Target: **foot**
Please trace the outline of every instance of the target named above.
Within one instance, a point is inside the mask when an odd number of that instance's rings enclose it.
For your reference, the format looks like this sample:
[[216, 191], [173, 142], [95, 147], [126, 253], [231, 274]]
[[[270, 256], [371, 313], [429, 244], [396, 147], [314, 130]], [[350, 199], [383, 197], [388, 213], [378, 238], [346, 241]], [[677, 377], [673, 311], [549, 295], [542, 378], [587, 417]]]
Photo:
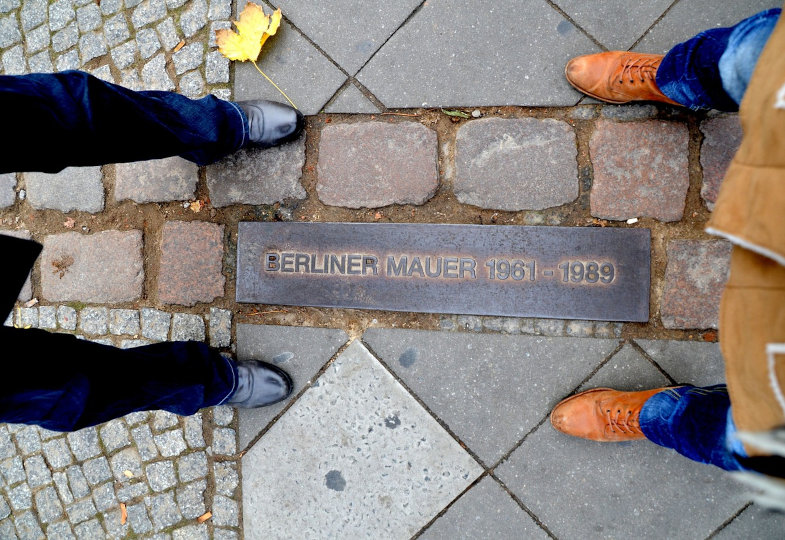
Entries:
[[248, 408], [260, 407], [277, 403], [290, 395], [293, 388], [292, 380], [287, 373], [275, 366], [264, 362], [251, 360], [237, 363], [238, 376], [237, 389], [226, 403], [235, 407]]
[[281, 103], [264, 100], [237, 101], [238, 106], [243, 110], [249, 122], [250, 140], [248, 144], [265, 148], [275, 146], [296, 139], [302, 131], [305, 123], [303, 115], [297, 109]]
[[576, 57], [570, 60], [565, 67], [565, 75], [569, 83], [578, 90], [596, 99], [616, 104], [626, 103], [634, 101], [653, 101], [679, 105], [661, 92], [656, 83], [656, 72], [664, 56], [620, 51], [612, 51]]
[[556, 430], [569, 435], [600, 442], [617, 442], [641, 439], [645, 438], [639, 424], [639, 416], [642, 406], [651, 396], [664, 390], [663, 388], [637, 392], [621, 392], [606, 388], [599, 388], [583, 392], [562, 401], [551, 412], [551, 423]]

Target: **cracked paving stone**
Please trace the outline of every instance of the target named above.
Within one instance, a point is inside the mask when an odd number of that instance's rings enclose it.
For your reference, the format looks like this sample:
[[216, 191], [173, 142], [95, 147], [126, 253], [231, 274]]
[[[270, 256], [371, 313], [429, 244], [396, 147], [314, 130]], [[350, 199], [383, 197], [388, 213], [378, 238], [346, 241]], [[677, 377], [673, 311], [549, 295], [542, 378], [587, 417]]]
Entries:
[[83, 461], [96, 456], [101, 453], [98, 438], [98, 430], [94, 427], [88, 427], [77, 431], [69, 433], [66, 436], [72, 451], [79, 462]]
[[120, 448], [130, 445], [130, 442], [128, 430], [124, 422], [120, 419], [116, 419], [106, 423], [100, 427], [100, 437], [107, 451], [111, 452]]
[[194, 519], [204, 514], [206, 510], [204, 499], [204, 493], [207, 487], [206, 481], [202, 480], [178, 488], [176, 493], [178, 505], [184, 518], [189, 519]]
[[148, 497], [144, 500], [147, 506], [154, 524], [155, 528], [159, 530], [174, 525], [182, 519], [181, 514], [175, 501], [173, 492], [168, 492], [162, 494]]
[[204, 452], [197, 452], [177, 458], [177, 469], [179, 478], [181, 482], [189, 482], [206, 476], [208, 468], [207, 457]]
[[41, 455], [36, 455], [28, 458], [24, 461], [24, 466], [27, 476], [28, 483], [30, 487], [35, 488], [52, 482], [52, 477], [50, 471]]
[[166, 71], [166, 60], [164, 54], [159, 54], [147, 62], [140, 72], [146, 88], [150, 90], [155, 90], [170, 91], [175, 89], [174, 83], [171, 79]]
[[164, 491], [174, 486], [177, 482], [173, 461], [161, 461], [148, 465], [145, 470], [145, 473], [150, 486], [153, 491], [160, 492]]
[[43, 450], [47, 461], [52, 468], [59, 469], [71, 464], [73, 461], [73, 457], [66, 442], [65, 436], [43, 443]]
[[53, 478], [56, 488], [61, 499], [65, 504], [71, 504], [74, 500], [73, 494], [71, 492], [69, 487], [66, 473], [62, 472], [53, 472]]
[[145, 424], [132, 430], [132, 435], [136, 444], [141, 457], [143, 461], [149, 461], [157, 457], [158, 457], [158, 451], [156, 446], [149, 426]]
[[171, 457], [179, 455], [187, 448], [181, 430], [173, 430], [154, 436], [155, 443], [163, 457]]

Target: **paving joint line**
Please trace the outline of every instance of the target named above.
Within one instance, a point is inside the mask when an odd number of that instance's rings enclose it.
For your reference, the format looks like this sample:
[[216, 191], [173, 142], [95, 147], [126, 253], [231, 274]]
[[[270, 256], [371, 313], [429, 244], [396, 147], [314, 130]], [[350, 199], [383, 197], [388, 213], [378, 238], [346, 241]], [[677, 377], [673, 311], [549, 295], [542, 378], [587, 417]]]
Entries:
[[424, 533], [439, 519], [460, 499], [472, 489], [479, 484], [481, 480], [490, 475], [489, 471], [484, 470], [482, 474], [463, 490], [452, 500], [446, 505], [429, 521], [416, 533], [411, 538], [411, 540], [415, 540], [421, 536]]
[[712, 532], [705, 540], [709, 540], [716, 537], [717, 535], [734, 521], [749, 508], [755, 503], [751, 502], [747, 502], [744, 506], [731, 516]]
[[662, 14], [656, 19], [654, 21], [643, 33], [627, 50], [630, 51], [636, 47], [651, 31], [680, 1], [681, 0], [674, 0], [674, 2], [664, 10]]
[[544, 0], [548, 5], [573, 25], [603, 51], [608, 51], [608, 48], [600, 42], [580, 25], [559, 6], [552, 0]]
[[667, 372], [652, 356], [647, 353], [643, 347], [639, 345], [635, 339], [630, 339], [629, 343], [633, 348], [637, 352], [646, 360], [651, 364], [673, 385], [679, 385], [678, 381]]

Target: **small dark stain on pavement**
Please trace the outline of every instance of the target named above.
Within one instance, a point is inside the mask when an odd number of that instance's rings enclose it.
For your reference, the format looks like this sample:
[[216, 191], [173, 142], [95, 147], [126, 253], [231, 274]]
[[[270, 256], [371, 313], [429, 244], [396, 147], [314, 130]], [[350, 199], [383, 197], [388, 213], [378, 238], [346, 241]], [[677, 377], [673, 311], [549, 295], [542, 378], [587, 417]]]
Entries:
[[401, 422], [397, 415], [391, 415], [386, 418], [384, 422], [386, 427], [392, 429], [394, 429], [398, 427], [401, 423]]
[[403, 367], [408, 368], [412, 366], [416, 361], [418, 357], [418, 351], [413, 348], [408, 348], [399, 358], [399, 362]]
[[272, 363], [278, 365], [287, 362], [293, 358], [294, 358], [294, 353], [290, 352], [283, 352], [272, 358]]
[[346, 485], [346, 482], [342, 475], [340, 471], [336, 470], [330, 470], [325, 476], [325, 481], [327, 488], [336, 491], [343, 491]]
[[574, 27], [573, 26], [569, 21], [565, 20], [562, 20], [557, 26], [557, 32], [562, 35], [565, 35], [571, 32]]

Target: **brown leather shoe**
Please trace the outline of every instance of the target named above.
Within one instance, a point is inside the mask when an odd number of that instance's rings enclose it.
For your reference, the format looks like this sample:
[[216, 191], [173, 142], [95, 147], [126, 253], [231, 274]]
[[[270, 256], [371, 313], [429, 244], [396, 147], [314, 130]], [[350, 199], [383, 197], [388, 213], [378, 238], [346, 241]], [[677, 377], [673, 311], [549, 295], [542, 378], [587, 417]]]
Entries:
[[618, 104], [634, 101], [653, 101], [679, 105], [661, 92], [656, 84], [655, 75], [664, 55], [645, 54], [620, 51], [612, 51], [576, 57], [570, 60], [565, 67], [565, 75], [570, 84], [580, 91], [594, 98], [611, 103]]
[[641, 439], [645, 438], [638, 421], [641, 408], [651, 396], [664, 390], [664, 388], [635, 392], [623, 392], [605, 388], [599, 388], [583, 392], [562, 401], [551, 412], [551, 422], [555, 429], [569, 435], [600, 442], [617, 442]]

